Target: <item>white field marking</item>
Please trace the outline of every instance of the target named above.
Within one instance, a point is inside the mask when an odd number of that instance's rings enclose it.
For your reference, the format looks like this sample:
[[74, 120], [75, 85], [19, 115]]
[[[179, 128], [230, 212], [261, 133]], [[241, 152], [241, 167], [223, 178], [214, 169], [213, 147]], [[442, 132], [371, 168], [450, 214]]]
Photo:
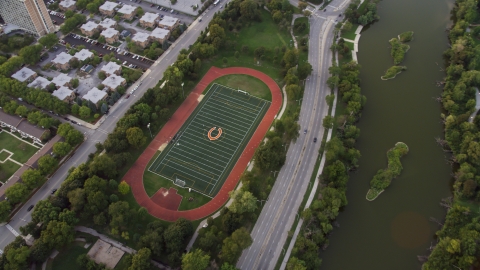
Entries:
[[[218, 153], [209, 150], [207, 149], [212, 149], [212, 148], [217, 151], [220, 151], [229, 155], [231, 154], [227, 153], [225, 152], [227, 151], [222, 151], [215, 146], [221, 146], [216, 144], [214, 145], [207, 145], [207, 147], [201, 147], [200, 151], [207, 151], [215, 155], [218, 155]], [[194, 145], [196, 146], [203, 145], [201, 146], [206, 145], [205, 143], [200, 140], [198, 141], [194, 140], [193, 139], [194, 143], [189, 142], [189, 138], [186, 138], [181, 142], [185, 144], [186, 143], [189, 145]], [[229, 157], [220, 155], [222, 157], [226, 159]], [[233, 149], [229, 149], [227, 150], [234, 151]]]
[[[179, 163], [173, 162], [173, 161], [166, 164], [164, 164], [164, 166], [169, 167], [173, 169], [178, 169], [178, 167], [173, 167], [168, 164], [174, 164], [184, 168], [187, 170], [191, 170], [190, 168], [186, 167]], [[195, 179], [197, 179], [203, 182], [207, 183], [209, 183], [203, 180], [198, 178], [198, 176], [190, 175], [192, 174], [185, 172], [187, 171], [182, 171], [182, 175], [187, 175]], [[194, 172], [198, 172], [201, 175], [206, 176], [208, 178], [214, 178], [205, 174], [197, 171]], [[216, 181], [215, 179], [214, 181]]]
[[[197, 160], [195, 160], [187, 156], [181, 154], [177, 152], [173, 154], [177, 155], [176, 156], [172, 156], [173, 158], [177, 158], [177, 159], [181, 160], [183, 159], [177, 157], [180, 156], [191, 161], [193, 161], [193, 164], [197, 165], [198, 164], [203, 165], [203, 166], [211, 168], [213, 170], [221, 171], [220, 170], [220, 169], [215, 168], [209, 165], [203, 163]], [[207, 159], [202, 159], [205, 160]], [[215, 162], [214, 164], [216, 164]], [[221, 167], [223, 167], [222, 165]]]
[[[159, 176], [160, 177], [162, 177], [173, 182], [175, 180], [173, 179], [172, 179], [164, 175], [162, 175], [154, 171], [150, 171], [149, 169], [150, 172]], [[198, 190], [197, 191], [194, 187], [190, 187], [192, 188], [198, 192], [199, 193], [212, 199], [213, 199], [213, 197], [206, 194]], [[187, 188], [190, 186], [187, 186], [183, 188]]]
[[[236, 93], [237, 91], [238, 90], [224, 85], [221, 85], [223, 88], [235, 91]], [[256, 97], [249, 94], [250, 97], [260, 100], [270, 103], [272, 102]], [[220, 85], [216, 83], [215, 83], [215, 85]]]
[[10, 231], [12, 232], [12, 235], [13, 233], [16, 237], [19, 236], [19, 233], [8, 224], [6, 224], [6, 228]]
[[[223, 109], [227, 107], [224, 106], [220, 107], [215, 107], [216, 104], [212, 105], [208, 104], [206, 106], [207, 109], [211, 109], [208, 113], [211, 111], [216, 112], [220, 112], [233, 115], [233, 117], [237, 118], [237, 116], [242, 115], [244, 120], [246, 117], [255, 118], [256, 113], [258, 113], [258, 111], [250, 112], [249, 114], [238, 111], [227, 110]], [[247, 121], [253, 121], [251, 120], [247, 118]]]
[[246, 113], [259, 110], [258, 109], [258, 107], [261, 103], [251, 108], [241, 104], [236, 103], [231, 100], [228, 100], [221, 97], [219, 96], [214, 97], [216, 98], [215, 103], [223, 105], [221, 106], [224, 107], [232, 107], [236, 109], [236, 111], [243, 112], [241, 113]]
[[[219, 156], [223, 158], [228, 159], [228, 157], [226, 157], [219, 155], [218, 154], [208, 150], [209, 149], [203, 149], [197, 150], [193, 149], [195, 148], [189, 147], [185, 145], [186, 139], [182, 141], [184, 146], [189, 150], [195, 152], [203, 154], [205, 154], [204, 150], [205, 151], [207, 151], [214, 154], [214, 155], [218, 157]], [[220, 162], [226, 163], [228, 161], [225, 161], [221, 159], [211, 156], [209, 157], [213, 159], [214, 159]], [[178, 148], [180, 151], [188, 153], [192, 153], [187, 151], [186, 151], [182, 149]], [[188, 145], [188, 142], [187, 143]]]
[[[259, 105], [255, 105], [249, 102], [247, 102], [239, 98], [235, 98], [230, 102], [233, 102], [237, 104], [241, 103], [247, 104], [244, 107], [252, 106], [250, 107], [255, 108]], [[224, 98], [224, 100], [230, 100], [228, 99], [232, 96], [219, 92], [217, 96], [217, 97], [221, 96], [219, 95], [227, 97], [228, 98]], [[256, 99], [260, 102], [267, 102], [265, 101], [260, 99]], [[250, 95], [250, 97], [254, 97], [252, 96]], [[238, 100], [238, 103], [237, 102]]]
[[[241, 132], [243, 132], [243, 129], [248, 129], [248, 128], [251, 124], [251, 122], [255, 122], [254, 121], [250, 121], [250, 123], [246, 123], [241, 121], [240, 121], [234, 117], [226, 116], [225, 115], [221, 117], [217, 116], [217, 114], [205, 113], [205, 115], [200, 116], [203, 118], [207, 118], [206, 122], [207, 121], [211, 123], [212, 122], [222, 122], [223, 124]], [[240, 127], [241, 128], [237, 128], [232, 125], [235, 125]], [[229, 122], [231, 123], [233, 124], [229, 124]], [[239, 125], [242, 124], [244, 125]]]

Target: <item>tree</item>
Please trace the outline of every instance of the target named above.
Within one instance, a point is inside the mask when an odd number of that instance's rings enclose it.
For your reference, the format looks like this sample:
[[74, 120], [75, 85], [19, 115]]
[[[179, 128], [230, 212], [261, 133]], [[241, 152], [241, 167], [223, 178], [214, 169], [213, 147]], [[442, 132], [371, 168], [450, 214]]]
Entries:
[[299, 64], [299, 66], [297, 70], [297, 74], [299, 79], [301, 80], [305, 80], [308, 76], [309, 75], [310, 75], [313, 70], [313, 69], [310, 63], [306, 62], [305, 63]]
[[66, 155], [71, 151], [71, 145], [65, 142], [58, 142], [53, 145], [53, 153], [61, 157], [65, 156]]
[[136, 148], [140, 148], [146, 142], [146, 138], [143, 133], [143, 132], [140, 128], [136, 127], [132, 127], [132, 128], [127, 129], [126, 134], [127, 139], [130, 144], [131, 145]]
[[100, 156], [96, 156], [93, 160], [89, 165], [89, 175], [92, 176], [97, 175], [106, 179], [113, 178], [117, 175], [117, 169], [114, 161], [107, 155], [102, 155]]
[[10, 201], [4, 200], [0, 202], [0, 222], [6, 221], [8, 218], [11, 212], [11, 208], [12, 208], [9, 202]]
[[305, 266], [305, 262], [295, 257], [291, 257], [288, 262], [286, 268], [288, 270], [307, 270], [307, 267]]
[[248, 20], [254, 19], [257, 11], [257, 4], [255, 1], [251, 0], [245, 0], [247, 1], [242, 1], [240, 5], [240, 12], [241, 16]]
[[100, 36], [98, 39], [98, 43], [99, 42], [103, 44], [105, 44], [106, 41], [104, 36]]
[[71, 10], [67, 10], [64, 14], [66, 19], [73, 17], [73, 16], [75, 13]]
[[67, 244], [72, 242], [75, 237], [75, 232], [72, 226], [68, 225], [66, 222], [62, 222], [54, 220], [48, 223], [47, 227], [41, 234], [41, 238], [50, 248], [54, 248], [59, 249]]
[[280, 137], [275, 137], [269, 140], [258, 148], [255, 154], [255, 165], [259, 167], [260, 169], [264, 170], [268, 170], [275, 169], [283, 165], [286, 159], [285, 154], [285, 150]]
[[130, 216], [129, 205], [127, 202], [123, 201], [119, 201], [109, 205], [108, 209], [108, 213], [110, 216], [110, 227], [113, 228], [118, 229], [127, 225]]
[[10, 203], [10, 204], [14, 205], [23, 200], [28, 196], [30, 190], [27, 187], [27, 186], [22, 183], [17, 182], [10, 187], [6, 189], [5, 193], [7, 198]]
[[209, 264], [210, 256], [204, 252], [200, 249], [197, 249], [192, 252], [187, 253], [182, 255], [182, 269], [185, 270], [203, 270], [207, 268]]
[[7, 267], [4, 269], [27, 269], [27, 262], [30, 255], [30, 250], [28, 246], [21, 246], [23, 247], [15, 248], [10, 248], [6, 253], [6, 257], [5, 255]]
[[56, 220], [58, 219], [58, 215], [60, 211], [60, 208], [58, 207], [53, 206], [51, 202], [47, 200], [40, 200], [36, 205], [32, 213], [32, 220], [33, 220], [37, 223], [41, 222], [46, 224], [52, 220]]
[[145, 13], [142, 7], [137, 7], [136, 12], [136, 14], [139, 18], [143, 16]]
[[252, 241], [250, 234], [245, 227], [241, 227], [241, 228], [235, 231], [231, 236], [224, 239], [221, 253], [219, 256], [223, 261], [228, 262], [233, 264], [241, 253], [243, 249], [244, 249], [251, 245]]
[[150, 260], [151, 256], [151, 251], [147, 248], [142, 248], [134, 255], [132, 259], [132, 263], [128, 270], [147, 270], [151, 268], [151, 264]]
[[40, 171], [40, 170], [31, 169], [27, 169], [21, 176], [22, 182], [30, 189], [32, 189], [38, 186], [44, 179], [44, 177]]
[[19, 105], [15, 111], [15, 114], [20, 116], [23, 117], [27, 116], [28, 112], [28, 111], [27, 107], [26, 107], [22, 105], [20, 107]]
[[185, 219], [181, 218], [171, 225], [165, 230], [164, 234], [165, 244], [167, 249], [170, 253], [175, 252], [179, 252], [182, 250], [183, 244], [186, 239], [190, 237], [193, 232], [193, 228], [191, 222]]
[[86, 194], [84, 189], [80, 188], [76, 188], [76, 189], [69, 192], [67, 196], [69, 201], [71, 205], [71, 209], [74, 211], [78, 212], [82, 210], [83, 209], [86, 202]]
[[21, 49], [20, 48], [19, 54], [23, 59], [24, 63], [32, 65], [36, 64], [40, 59], [41, 56], [42, 46], [37, 44], [37, 45], [28, 46]]
[[44, 46], [48, 49], [49, 49], [54, 46], [54, 45], [58, 43], [59, 40], [56, 34], [52, 33], [50, 33], [42, 37], [37, 41]]
[[86, 106], [83, 106], [79, 108], [79, 115], [82, 119], [86, 119], [90, 117], [91, 113], [91, 109], [90, 108]]
[[39, 166], [38, 170], [44, 175], [48, 175], [54, 171], [58, 164], [58, 162], [56, 159], [49, 155], [43, 155], [38, 161], [38, 166]]
[[253, 212], [256, 210], [257, 206], [257, 198], [250, 192], [243, 189], [239, 189], [239, 190], [232, 191], [229, 193], [230, 197], [234, 200], [233, 202], [228, 208], [231, 212], [239, 214], [242, 214], [246, 212]]
[[130, 187], [126, 181], [122, 181], [118, 186], [118, 190], [120, 194], [125, 195], [129, 193], [130, 191]]
[[324, 128], [329, 129], [333, 128], [334, 122], [334, 120], [335, 118], [329, 115], [328, 115], [324, 117], [322, 124]]
[[79, 86], [79, 79], [77, 78], [75, 78], [71, 80], [71, 86], [74, 90], [75, 89]]

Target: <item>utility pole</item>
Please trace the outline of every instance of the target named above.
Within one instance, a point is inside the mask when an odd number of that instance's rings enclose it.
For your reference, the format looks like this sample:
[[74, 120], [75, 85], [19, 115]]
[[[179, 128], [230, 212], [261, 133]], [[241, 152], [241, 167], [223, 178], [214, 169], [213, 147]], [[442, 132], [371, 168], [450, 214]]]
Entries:
[[147, 129], [148, 128], [151, 135], [151, 138], [153, 138], [153, 136], [150, 129], [150, 123], [148, 123], [147, 125]]
[[182, 87], [182, 97], [185, 98], [184, 93], [184, 83], [183, 81], [181, 85]]

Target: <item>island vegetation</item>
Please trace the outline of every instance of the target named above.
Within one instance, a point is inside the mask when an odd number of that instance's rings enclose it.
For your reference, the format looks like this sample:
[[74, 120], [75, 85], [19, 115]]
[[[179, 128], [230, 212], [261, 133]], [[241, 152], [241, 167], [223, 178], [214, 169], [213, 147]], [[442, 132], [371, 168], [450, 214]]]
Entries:
[[407, 70], [407, 67], [405, 66], [391, 66], [386, 72], [384, 76], [381, 76], [382, 81], [383, 80], [387, 80], [395, 78], [397, 74], [399, 74], [403, 71]]
[[388, 166], [386, 169], [380, 169], [373, 178], [370, 183], [371, 187], [367, 193], [366, 200], [372, 201], [378, 197], [391, 183], [392, 180], [400, 175], [403, 167], [400, 161], [400, 158], [407, 154], [409, 150], [407, 145], [402, 142], [397, 142], [394, 147], [387, 152]]
[[409, 41], [413, 40], [413, 36], [414, 32], [412, 31], [408, 31], [403, 33], [402, 33], [399, 35], [398, 36], [399, 41], [404, 43], [407, 42], [411, 42]]
[[395, 38], [392, 38], [389, 42], [391, 46], [391, 56], [392, 56], [394, 60], [394, 64], [397, 65], [401, 63], [404, 59], [404, 57], [406, 53], [410, 48], [410, 46], [402, 43], [399, 39]]

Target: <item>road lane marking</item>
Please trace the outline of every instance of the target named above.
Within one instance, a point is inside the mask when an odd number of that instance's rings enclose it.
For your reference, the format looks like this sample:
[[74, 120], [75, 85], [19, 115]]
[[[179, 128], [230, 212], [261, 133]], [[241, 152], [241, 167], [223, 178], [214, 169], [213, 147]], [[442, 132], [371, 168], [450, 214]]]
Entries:
[[13, 233], [16, 237], [19, 236], [19, 233], [8, 224], [6, 224], [6, 228], [11, 232], [12, 232], [12, 235]]

